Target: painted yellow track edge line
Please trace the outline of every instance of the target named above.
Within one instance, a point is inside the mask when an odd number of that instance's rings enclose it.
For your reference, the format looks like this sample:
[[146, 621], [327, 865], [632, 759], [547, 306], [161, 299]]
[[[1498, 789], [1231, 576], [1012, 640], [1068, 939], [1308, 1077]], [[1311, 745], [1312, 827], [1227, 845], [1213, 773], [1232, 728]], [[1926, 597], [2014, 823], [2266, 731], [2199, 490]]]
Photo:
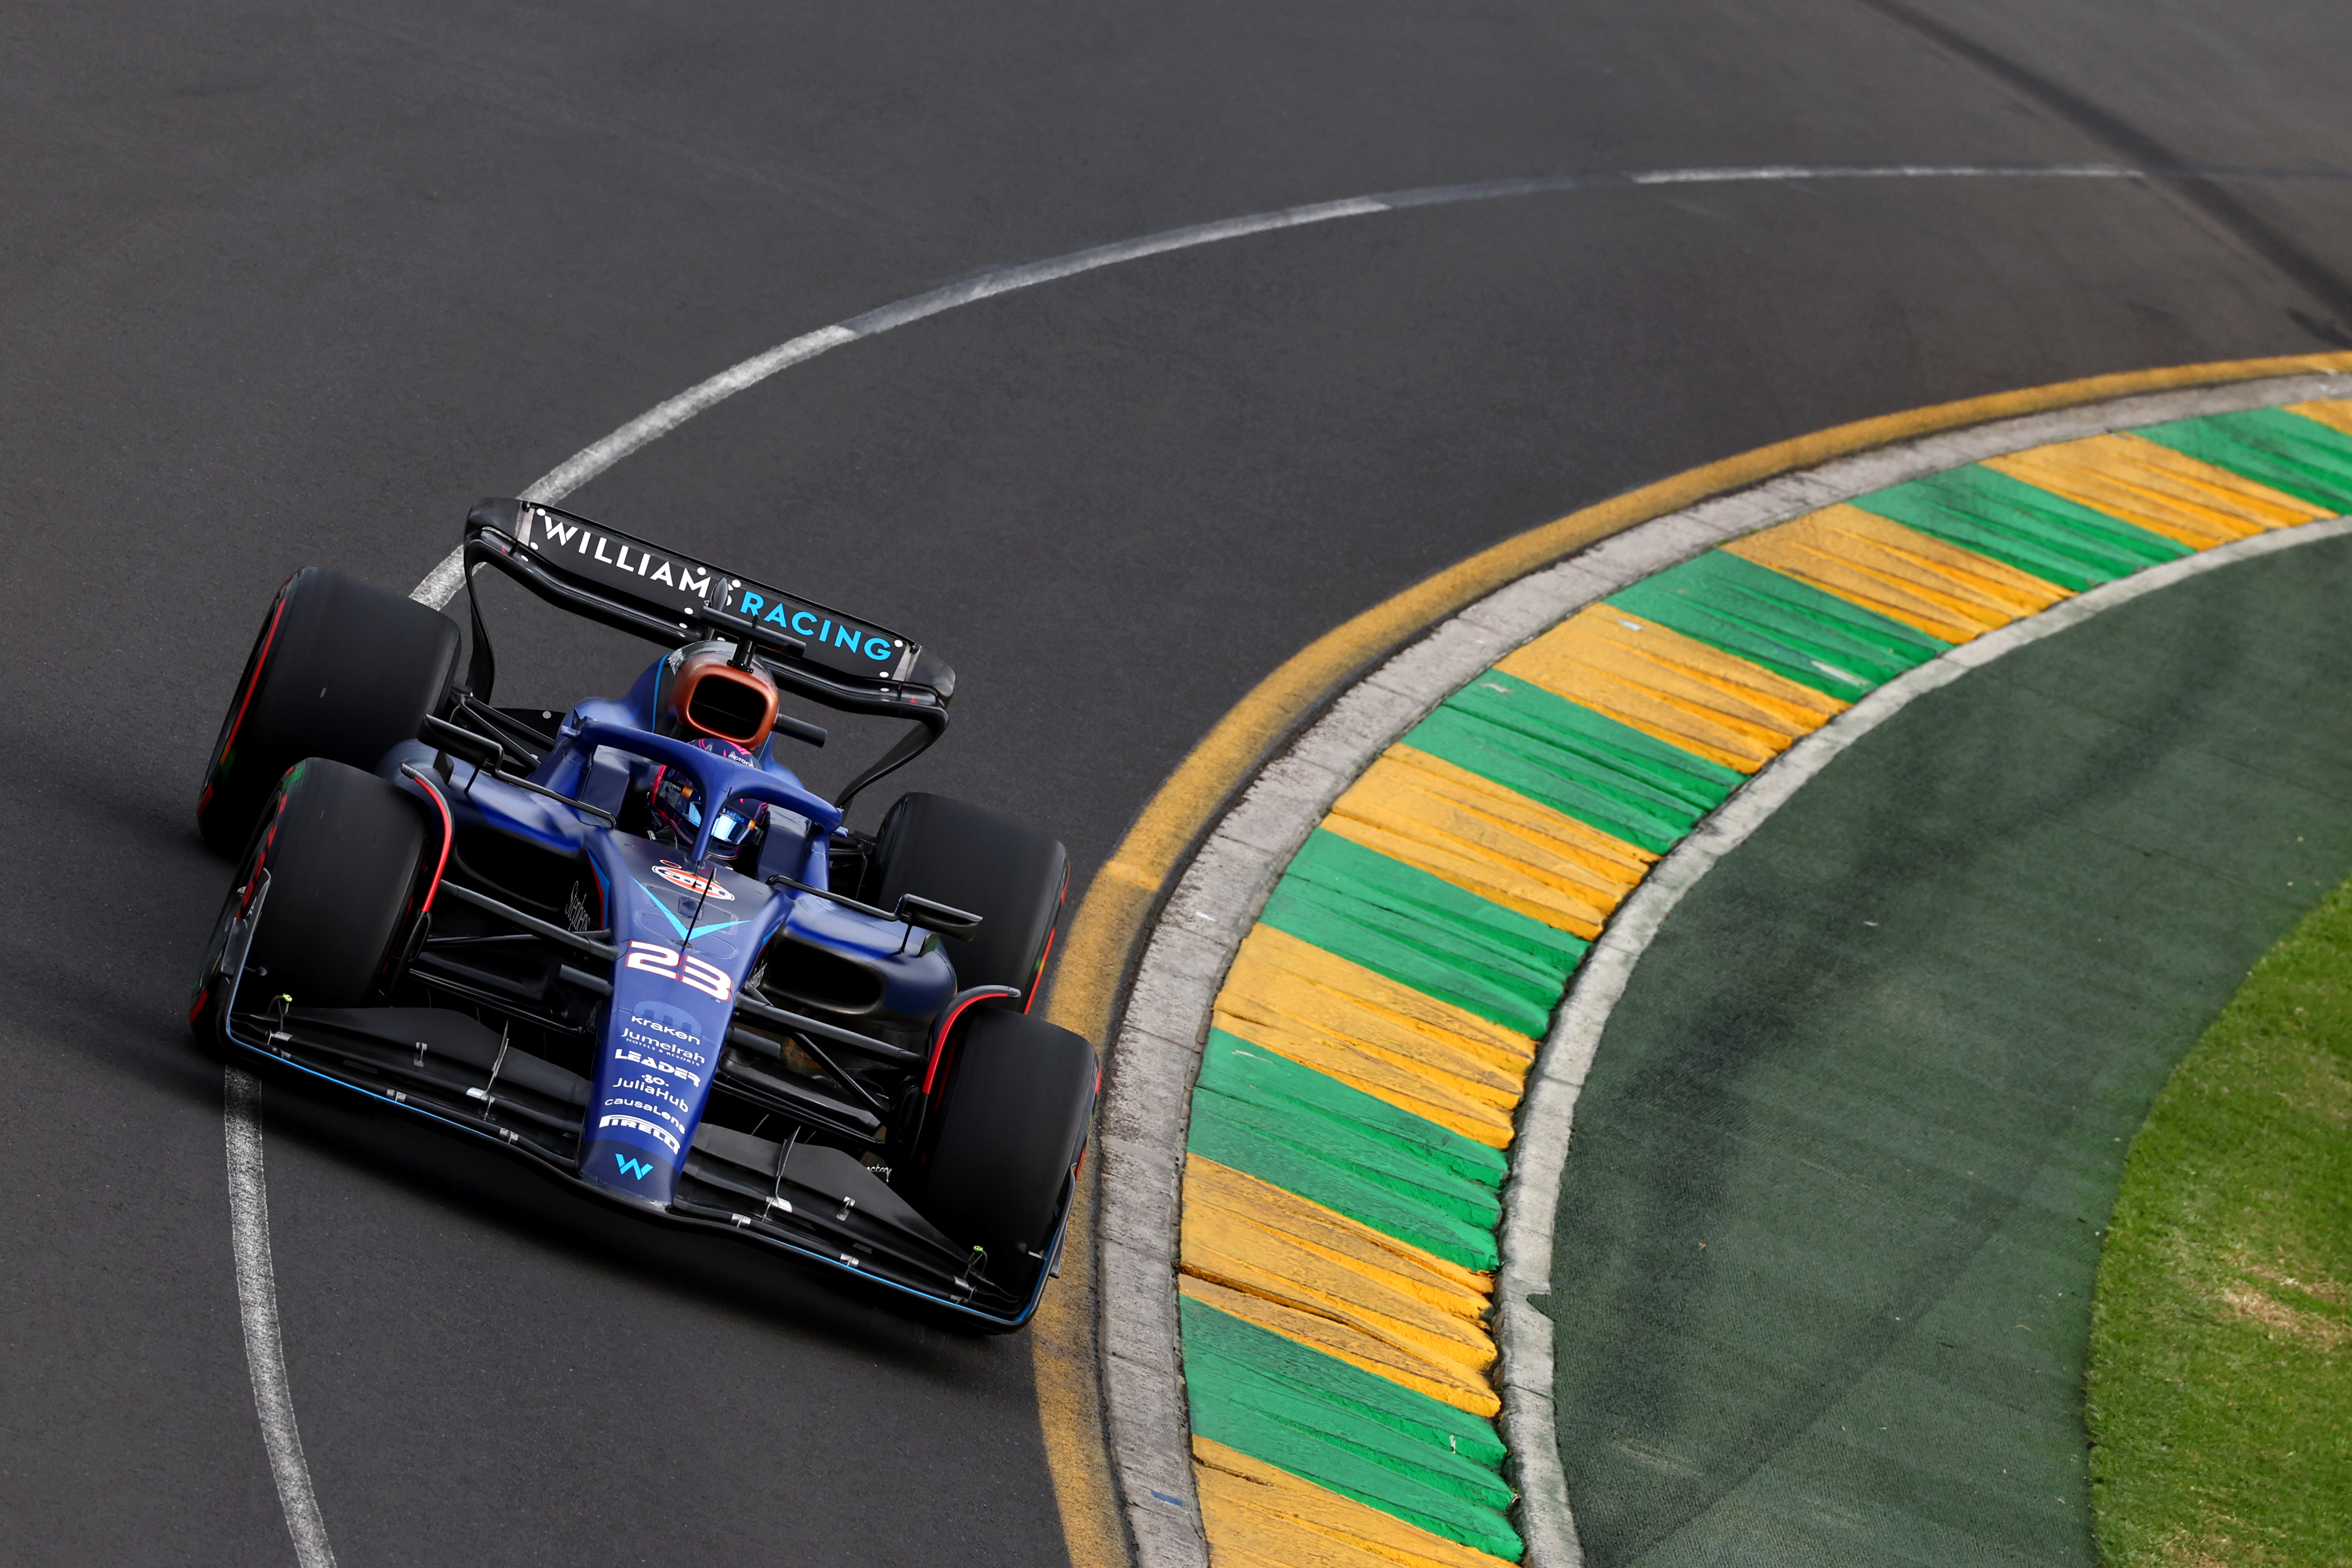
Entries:
[[[1236, 1203], [1205, 1189], [1204, 1173], [1215, 1169], [1195, 1155], [1188, 1156], [1181, 1205], [1180, 1289], [1283, 1338], [1474, 1414], [1494, 1415], [1502, 1410], [1483, 1333], [1472, 1342], [1423, 1313], [1401, 1316], [1393, 1283], [1356, 1259], [1298, 1256], [1288, 1237], [1261, 1233], [1253, 1217], [1280, 1189], [1260, 1183], [1257, 1201]], [[1913, 617], [1886, 604], [1889, 590], [1934, 613], [1958, 612], [1959, 620], [1919, 628], [1957, 646], [2073, 595], [2070, 591], [1842, 503], [1740, 536], [1720, 547], [1905, 621]], [[1262, 1516], [1211, 1518], [1207, 1500], [1216, 1479], [1204, 1466], [1197, 1479], [1212, 1565], [1237, 1549], [1229, 1532], [1245, 1528], [1249, 1556], [1280, 1562], [1284, 1549], [1312, 1550], [1310, 1540]], [[1334, 803], [1321, 826], [1329, 829], [1406, 743], [1399, 740], [1381, 752]], [[1508, 843], [1467, 846], [1463, 854], [1485, 868], [1483, 878], [1460, 884], [1492, 899], [1493, 861], [1514, 853]], [[1238, 957], [1213, 1004], [1221, 1016], [1254, 989]], [[1604, 603], [1525, 644], [1522, 656], [1591, 616], [1606, 625], [1615, 611]], [[1374, 1049], [1337, 1017], [1319, 1021], [1344, 1046]], [[2167, 449], [2126, 435], [2114, 438], [2118, 456]], [[1762, 677], [1763, 670], [1725, 668], [1716, 683], [1738, 686]], [[1314, 962], [1308, 945], [1292, 937], [1293, 966], [1306, 973]], [[1263, 924], [1244, 942], [1242, 952], [1267, 932]], [[1387, 850], [1409, 860], [1411, 845]], [[1783, 550], [1741, 548], [1780, 542]]]
[[[2275, 357], [2113, 374], [1947, 403], [1838, 426], [1697, 467], [1583, 509], [1488, 548], [1349, 619], [1293, 655], [1235, 704], [1179, 764], [1142, 809], [1109, 859], [1097, 871], [1072, 922], [1048, 998], [1047, 1016], [1107, 1048], [1122, 989], [1150, 921], [1187, 856], [1241, 788], [1297, 730], [1354, 678], [1486, 594], [1610, 536], [1699, 501], [1856, 453], [1941, 432], [2149, 393], [2302, 374], [2352, 372], [2352, 353]], [[1092, 1208], [1083, 1185], [1065, 1250], [1063, 1279], [1046, 1292], [1031, 1333], [1036, 1384], [1049, 1467], [1073, 1568], [1106, 1568], [1132, 1562], [1105, 1445], [1094, 1303]]]
[[1047, 1288], [1028, 1330], [1045, 1455], [1072, 1568], [1122, 1568], [1133, 1559], [1108, 1463], [1097, 1359], [1096, 1267], [1093, 1244], [1100, 1163], [1089, 1159], [1084, 1179], [1078, 1184], [1061, 1259], [1061, 1277]]
[[1701, 466], [1562, 517], [1477, 553], [1346, 621], [1284, 662], [1232, 708], [1165, 780], [1089, 885], [1057, 966], [1049, 1011], [1054, 1020], [1099, 1041], [1105, 1037], [1134, 942], [1171, 874], [1221, 807], [1300, 721], [1319, 709], [1347, 679], [1486, 594], [1615, 533], [1706, 499], [1840, 458], [1934, 433], [2146, 393], [2306, 373], [2352, 373], [2352, 353], [2278, 357], [2108, 374], [1938, 405], [1834, 426]]

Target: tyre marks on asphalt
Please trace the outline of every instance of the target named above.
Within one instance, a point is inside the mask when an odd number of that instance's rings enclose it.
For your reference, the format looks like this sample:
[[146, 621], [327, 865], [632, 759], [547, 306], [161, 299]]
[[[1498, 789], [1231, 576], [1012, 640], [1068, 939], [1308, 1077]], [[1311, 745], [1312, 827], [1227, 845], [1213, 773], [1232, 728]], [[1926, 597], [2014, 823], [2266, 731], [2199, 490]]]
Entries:
[[1179, 1263], [1185, 1381], [1204, 1535], [1218, 1563], [1448, 1563], [1518, 1560], [1490, 1376], [1496, 1354], [1477, 1303], [1492, 1290], [1494, 1185], [1538, 1037], [1589, 943], [1649, 866], [1748, 776], [1895, 676], [2137, 567], [2352, 510], [2352, 405], [2325, 402], [2063, 442], [1875, 492], [1747, 534], [1611, 595], [1540, 635], [1455, 692], [1343, 794], [1277, 886], [1218, 992], [1188, 1138]]

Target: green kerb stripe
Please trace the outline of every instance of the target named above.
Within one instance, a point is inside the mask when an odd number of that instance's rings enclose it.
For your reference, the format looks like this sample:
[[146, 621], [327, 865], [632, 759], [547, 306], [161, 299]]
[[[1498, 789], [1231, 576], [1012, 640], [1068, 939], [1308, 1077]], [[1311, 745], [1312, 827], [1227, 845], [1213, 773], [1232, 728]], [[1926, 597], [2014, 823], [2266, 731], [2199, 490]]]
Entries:
[[1516, 1495], [1498, 1474], [1506, 1452], [1487, 1422], [1188, 1298], [1181, 1301], [1186, 1385], [1194, 1433], [1457, 1542], [1516, 1563], [1523, 1548], [1504, 1513]]
[[2191, 552], [2181, 543], [1986, 468], [1970, 466], [1856, 498], [1853, 505], [2077, 592]]
[[2337, 512], [2352, 510], [2352, 437], [2319, 422], [2281, 408], [2270, 408], [2143, 427], [2132, 433], [2179, 452]]
[[1604, 601], [1823, 693], [1849, 700], [1946, 650], [1948, 644], [1808, 584], [1718, 549], [1622, 590]]
[[[1507, 1456], [1488, 1421], [1191, 1298], [1181, 1297], [1181, 1353], [1192, 1431], [1308, 1482], [1466, 1546], [1517, 1563], [1523, 1549], [1507, 1513], [1516, 1496], [1501, 1476]], [[1468, 1269], [1495, 1270], [1506, 1154], [1222, 1028], [1212, 1028], [1191, 1098], [1187, 1150]], [[1261, 924], [1528, 1037], [1541, 1036], [1590, 943], [1321, 828], [1294, 856], [1262, 912]], [[1747, 777], [1499, 670], [1490, 668], [1437, 707], [1401, 742], [1653, 854], [1666, 854]], [[1946, 642], [1720, 548], [1624, 588], [1602, 602], [1832, 697], [1851, 700], [1947, 650]], [[2077, 593], [2191, 552], [2177, 542], [1978, 465], [1853, 498], [1852, 506]], [[2317, 505], [2352, 512], [2352, 436], [2277, 408], [2149, 426], [2134, 434]]]
[[1188, 1150], [1316, 1203], [1463, 1267], [1484, 1272], [1498, 1265], [1494, 1231], [1499, 1220], [1498, 1190], [1505, 1173], [1502, 1154], [1223, 1030], [1212, 1029], [1195, 1091], [1187, 1138]]
[[1541, 1036], [1568, 975], [1589, 944], [1324, 830], [1317, 831], [1261, 914], [1262, 922], [1407, 985], [1526, 1035]]
[[1490, 669], [1450, 698], [1404, 737], [1403, 742], [1631, 844], [1661, 855], [1744, 780], [1742, 774], [1662, 742], [1516, 677]]

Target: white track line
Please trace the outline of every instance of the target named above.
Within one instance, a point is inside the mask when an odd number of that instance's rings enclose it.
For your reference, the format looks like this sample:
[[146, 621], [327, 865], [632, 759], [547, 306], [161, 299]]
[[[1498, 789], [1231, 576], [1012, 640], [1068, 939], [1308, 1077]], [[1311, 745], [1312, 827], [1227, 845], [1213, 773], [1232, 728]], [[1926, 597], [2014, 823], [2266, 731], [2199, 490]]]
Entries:
[[[1769, 165], [1675, 169], [1517, 178], [1384, 193], [1188, 226], [1036, 261], [992, 268], [799, 336], [751, 357], [668, 399], [580, 451], [521, 492], [521, 499], [548, 505], [559, 500], [629, 455], [724, 400], [783, 370], [842, 345], [982, 300], [1145, 258], [1274, 231], [1348, 218], [1439, 205], [1572, 192], [1673, 185], [1766, 184], [1838, 180], [2001, 179], [2142, 180], [2192, 177], [2206, 180], [2347, 179], [2336, 172], [2246, 169], [2152, 170], [2103, 163], [2038, 165], [1906, 164], [1849, 166]], [[439, 608], [448, 603], [461, 584], [460, 551], [452, 551], [418, 584], [411, 596]]]
[[[224, 1070], [225, 1148], [232, 1224], [232, 1249], [248, 1370], [267, 1456], [299, 1568], [334, 1568], [335, 1560], [300, 1440], [283, 1349], [268, 1215], [261, 1083], [255, 1076], [231, 1062]], [[411, 597], [440, 607], [458, 586], [457, 558], [453, 554], [413, 591]]]
[[285, 1363], [275, 1289], [265, 1180], [261, 1083], [254, 1076], [233, 1064], [224, 1068], [225, 1138], [236, 1277], [251, 1384], [268, 1458], [300, 1568], [334, 1568], [334, 1558], [302, 1449]]

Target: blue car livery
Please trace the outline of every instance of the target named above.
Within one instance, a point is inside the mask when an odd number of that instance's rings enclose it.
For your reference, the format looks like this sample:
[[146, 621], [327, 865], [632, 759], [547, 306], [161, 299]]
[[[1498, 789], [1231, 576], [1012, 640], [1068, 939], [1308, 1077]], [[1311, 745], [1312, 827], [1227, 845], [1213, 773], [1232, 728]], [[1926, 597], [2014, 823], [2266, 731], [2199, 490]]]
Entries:
[[[1033, 1012], [1067, 889], [1066, 856], [1049, 836], [986, 809], [928, 794], [904, 795], [871, 833], [845, 822], [856, 795], [943, 733], [954, 675], [906, 637], [550, 508], [493, 500], [468, 516], [467, 557], [562, 607], [667, 647], [625, 694], [556, 711], [494, 705], [495, 664], [478, 604], [468, 639], [449, 617], [340, 574], [306, 568], [279, 590], [232, 700], [198, 802], [199, 826], [237, 865], [192, 999], [190, 1023], [205, 1044], [495, 1143], [586, 1194], [661, 1223], [722, 1232], [918, 1297], [981, 1329], [1019, 1328], [1055, 1273], [1098, 1079], [1092, 1046]], [[908, 734], [829, 800], [808, 788], [779, 748], [823, 745], [827, 732], [780, 706], [791, 699], [910, 721]]]

